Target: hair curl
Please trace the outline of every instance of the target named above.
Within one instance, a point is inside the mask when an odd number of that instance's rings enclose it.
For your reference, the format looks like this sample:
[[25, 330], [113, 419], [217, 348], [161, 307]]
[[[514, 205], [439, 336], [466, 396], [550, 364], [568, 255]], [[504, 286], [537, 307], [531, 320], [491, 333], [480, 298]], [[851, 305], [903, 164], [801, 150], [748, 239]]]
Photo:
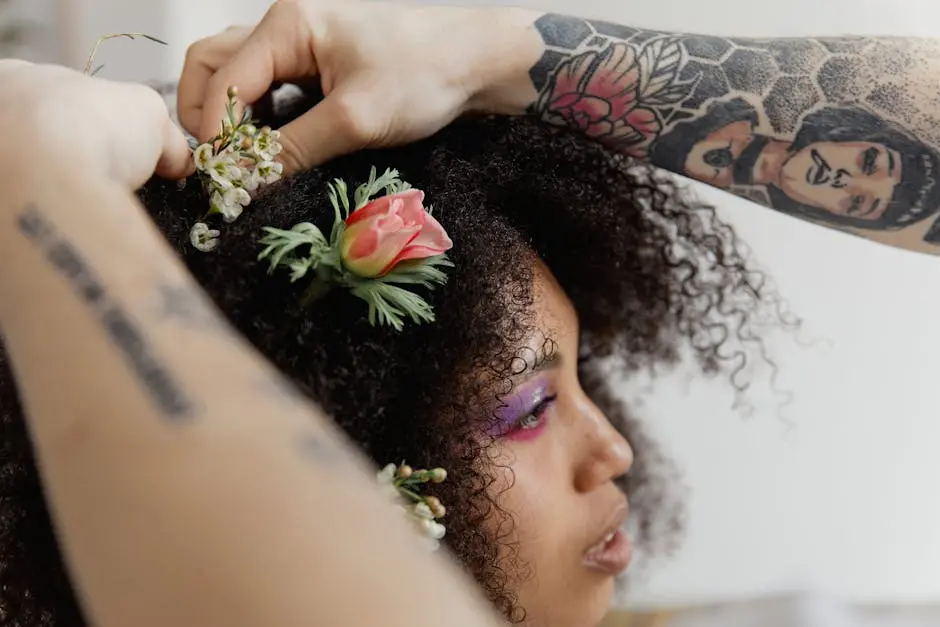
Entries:
[[[582, 327], [582, 382], [586, 391], [636, 446], [637, 461], [626, 479], [639, 544], [671, 539], [680, 522], [681, 509], [663, 481], [671, 472], [668, 462], [640, 433], [603, 373], [606, 358], [616, 357], [627, 371], [677, 361], [681, 344], [691, 344], [701, 366], [710, 373], [726, 362], [738, 367], [748, 344], [758, 341], [746, 321], [771, 300], [740, 254], [734, 233], [709, 208], [683, 197], [668, 177], [631, 162], [577, 135], [526, 119], [484, 118], [457, 122], [428, 140], [396, 149], [361, 152], [285, 180], [259, 197], [236, 223], [225, 227], [221, 248], [209, 255], [195, 251], [188, 242], [188, 229], [206, 210], [206, 200], [196, 180], [180, 191], [176, 183], [152, 181], [140, 193], [145, 207], [196, 278], [239, 331], [336, 421], [377, 464], [404, 459], [416, 466], [444, 465], [452, 477], [436, 489], [448, 508], [448, 544], [496, 605], [512, 622], [525, 616], [512, 591], [514, 574], [525, 571], [504, 538], [491, 537], [483, 520], [512, 520], [488, 489], [494, 480], [477, 437], [480, 413], [506, 384], [523, 341], [535, 330], [532, 315], [533, 252], [545, 261], [575, 305]], [[353, 185], [363, 181], [371, 165], [396, 167], [409, 182], [423, 190], [454, 242], [449, 284], [428, 295], [439, 320], [429, 325], [408, 324], [401, 333], [368, 326], [362, 301], [337, 290], [307, 309], [298, 303], [301, 290], [282, 276], [267, 276], [265, 265], [256, 261], [260, 228], [312, 221], [327, 231], [333, 219], [324, 184], [338, 176]], [[85, 625], [61, 560], [5, 353], [0, 354], [0, 625]]]

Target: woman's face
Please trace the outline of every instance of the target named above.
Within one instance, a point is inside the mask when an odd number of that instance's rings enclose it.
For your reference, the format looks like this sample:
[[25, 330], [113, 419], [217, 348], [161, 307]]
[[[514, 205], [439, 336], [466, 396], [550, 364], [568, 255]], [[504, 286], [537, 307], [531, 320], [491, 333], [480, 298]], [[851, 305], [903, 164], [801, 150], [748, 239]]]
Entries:
[[790, 157], [781, 170], [780, 187], [790, 198], [805, 205], [814, 206], [834, 214], [866, 220], [877, 220], [883, 215], [891, 200], [896, 186], [900, 183], [902, 162], [898, 153], [881, 144], [866, 142], [819, 142], [807, 146]]
[[502, 508], [511, 514], [513, 525], [508, 540], [518, 543], [518, 558], [526, 571], [518, 574], [514, 589], [527, 615], [527, 624], [540, 627], [585, 627], [597, 625], [609, 608], [615, 576], [627, 568], [631, 552], [630, 541], [620, 529], [627, 515], [627, 497], [613, 482], [630, 469], [634, 455], [627, 441], [613, 427], [580, 387], [577, 370], [579, 336], [578, 319], [571, 303], [544, 264], [536, 272], [535, 301], [541, 335], [532, 339], [532, 351], [543, 355], [546, 336], [553, 341], [555, 350], [543, 360], [536, 361], [515, 383], [513, 393], [502, 401], [508, 406], [500, 411], [495, 454], [501, 475], [493, 492]]

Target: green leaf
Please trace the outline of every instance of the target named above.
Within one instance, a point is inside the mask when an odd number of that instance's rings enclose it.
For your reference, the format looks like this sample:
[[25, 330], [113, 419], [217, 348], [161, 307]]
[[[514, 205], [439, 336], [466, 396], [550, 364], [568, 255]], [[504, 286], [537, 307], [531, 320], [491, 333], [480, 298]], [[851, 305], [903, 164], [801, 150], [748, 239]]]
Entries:
[[270, 257], [269, 272], [273, 272], [278, 266], [283, 264], [289, 266], [303, 259], [291, 255], [300, 246], [308, 245], [311, 247], [307, 258], [311, 267], [315, 265], [328, 247], [326, 240], [321, 231], [314, 225], [310, 223], [301, 223], [296, 225], [290, 230], [284, 230], [271, 227], [264, 227], [263, 231], [267, 234], [258, 242], [266, 247], [258, 256], [258, 261]]
[[386, 186], [386, 193], [390, 195], [400, 193], [407, 190], [412, 188], [411, 184], [404, 181], [398, 180], [393, 182]]
[[349, 218], [350, 208], [347, 185], [343, 179], [335, 179], [335, 185], [340, 199], [342, 203], [343, 210], [343, 219]]
[[359, 210], [369, 202], [373, 196], [384, 190], [387, 192], [390, 186], [399, 185], [403, 182], [399, 178], [399, 172], [395, 169], [387, 169], [380, 177], [376, 178], [376, 170], [374, 166], [370, 169], [370, 176], [368, 182], [358, 187], [354, 195], [355, 205], [354, 211]]
[[432, 307], [421, 297], [405, 289], [376, 281], [368, 281], [359, 284], [351, 289], [351, 293], [367, 302], [369, 306], [369, 322], [373, 325], [378, 324], [392, 327], [398, 331], [402, 330], [404, 323], [403, 317], [407, 316], [416, 323], [433, 322], [435, 318]]
[[349, 215], [349, 201], [346, 183], [341, 179], [335, 179], [334, 183], [328, 184], [328, 194], [331, 202], [334, 208], [334, 222], [331, 232], [329, 242], [331, 246], [335, 247], [340, 237], [345, 226], [345, 220]]
[[288, 267], [291, 271], [290, 280], [292, 283], [297, 281], [304, 277], [314, 264], [314, 259], [312, 256], [307, 258], [297, 260], [290, 263]]
[[168, 45], [168, 43], [162, 40], [150, 35], [145, 34], [141, 34], [139, 35], [153, 42], [166, 46]]
[[433, 257], [419, 260], [411, 260], [399, 263], [393, 270], [384, 276], [376, 279], [384, 283], [418, 284], [430, 289], [434, 289], [435, 285], [444, 285], [447, 281], [447, 276], [439, 267], [450, 267], [454, 266], [444, 254]]

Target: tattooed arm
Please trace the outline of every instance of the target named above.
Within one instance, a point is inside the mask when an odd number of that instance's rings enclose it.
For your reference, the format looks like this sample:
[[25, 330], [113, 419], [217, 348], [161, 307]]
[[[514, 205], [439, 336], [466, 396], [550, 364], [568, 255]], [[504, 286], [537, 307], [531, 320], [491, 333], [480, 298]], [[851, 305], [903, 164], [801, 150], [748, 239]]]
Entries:
[[[397, 514], [380, 498], [365, 463], [316, 408], [292, 394], [274, 370], [226, 325], [152, 226], [129, 190], [149, 177], [158, 158], [165, 174], [183, 175], [190, 157], [180, 131], [173, 129], [160, 98], [141, 88], [89, 79], [61, 69], [37, 68], [0, 61], [0, 134], [16, 149], [0, 153], [0, 328], [17, 377], [43, 481], [72, 579], [90, 624], [101, 626], [391, 625], [436, 627], [442, 614], [467, 627], [495, 625], [473, 590], [445, 560], [411, 550], [413, 537]], [[368, 603], [348, 603], [350, 593], [368, 599]], [[411, 601], [416, 587], [425, 595], [419, 605]]]
[[940, 254], [940, 40], [866, 37], [753, 39], [666, 33], [552, 14], [530, 15], [527, 36], [518, 36], [514, 51], [495, 63], [490, 86], [482, 92], [479, 108], [509, 113], [533, 113], [554, 124], [573, 127], [629, 155], [720, 188], [793, 216], [905, 248]]

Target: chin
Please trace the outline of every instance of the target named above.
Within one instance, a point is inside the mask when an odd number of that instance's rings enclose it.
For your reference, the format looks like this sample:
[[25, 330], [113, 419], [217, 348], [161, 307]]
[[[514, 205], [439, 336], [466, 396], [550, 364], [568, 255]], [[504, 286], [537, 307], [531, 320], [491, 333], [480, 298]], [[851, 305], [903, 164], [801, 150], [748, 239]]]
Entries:
[[609, 613], [615, 590], [615, 578], [608, 578], [599, 591], [594, 603], [592, 605], [592, 610], [585, 623], [585, 627], [596, 627], [604, 618]]
[[[558, 623], [558, 627], [597, 627], [609, 612], [615, 589], [615, 581], [613, 577], [608, 577], [597, 585], [588, 598], [584, 599], [583, 603], [570, 605], [572, 608], [580, 606], [581, 610], [577, 615], [570, 613], [566, 621]], [[556, 627], [553, 623], [552, 625], [545, 627]]]

